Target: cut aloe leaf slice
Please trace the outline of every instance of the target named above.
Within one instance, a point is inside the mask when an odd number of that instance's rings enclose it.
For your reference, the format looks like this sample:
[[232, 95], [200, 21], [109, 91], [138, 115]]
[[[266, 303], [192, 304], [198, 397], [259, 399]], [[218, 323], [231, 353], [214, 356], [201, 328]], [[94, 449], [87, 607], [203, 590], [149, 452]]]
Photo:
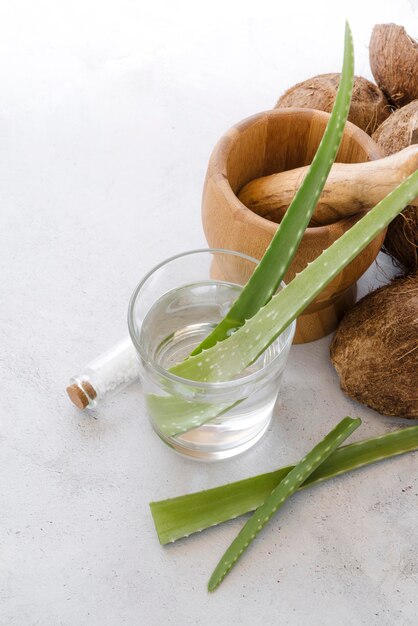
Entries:
[[[274, 488], [278, 485], [295, 466], [290, 465], [271, 472], [258, 475], [211, 489], [150, 503], [150, 506], [155, 526], [160, 543], [164, 545], [252, 511], [261, 505]], [[418, 450], [418, 426], [411, 426], [382, 435], [340, 447], [327, 458], [305, 481], [298, 489], [304, 489], [356, 469], [400, 455]]]

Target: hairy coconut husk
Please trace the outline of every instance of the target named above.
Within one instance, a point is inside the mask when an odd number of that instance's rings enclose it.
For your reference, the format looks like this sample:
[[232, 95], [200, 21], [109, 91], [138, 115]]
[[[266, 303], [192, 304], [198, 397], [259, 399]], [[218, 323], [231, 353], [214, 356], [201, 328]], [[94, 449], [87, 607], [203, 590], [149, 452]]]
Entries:
[[392, 257], [400, 268], [404, 270], [406, 274], [412, 274], [418, 270], [418, 207], [414, 206], [407, 206], [393, 221], [389, 226], [387, 232], [384, 242], [383, 249], [386, 252]]
[[[373, 83], [362, 77], [355, 77], [352, 97], [348, 120], [357, 125], [371, 136], [375, 129], [391, 114], [391, 108], [383, 92]], [[335, 99], [340, 79], [340, 73], [331, 73], [316, 76], [293, 86], [282, 95], [276, 104], [276, 108], [298, 107], [316, 109], [327, 112], [331, 112]]]
[[339, 375], [341, 387], [349, 396], [385, 415], [390, 415], [408, 418], [418, 418], [418, 274], [404, 278], [395, 280], [392, 284], [378, 289], [361, 300], [344, 317], [335, 335], [331, 345], [331, 359]]
[[388, 24], [379, 24], [374, 26], [370, 41], [369, 50], [370, 66], [374, 77], [377, 83], [395, 106], [403, 106], [418, 98], [418, 43], [406, 32], [404, 27], [392, 23]]
[[[418, 207], [409, 206], [389, 225], [384, 243], [384, 251], [393, 257], [399, 266], [407, 273], [415, 273], [418, 269]], [[390, 155], [410, 145], [418, 142], [418, 99], [394, 112], [373, 134], [373, 138], [384, 151], [386, 155]]]

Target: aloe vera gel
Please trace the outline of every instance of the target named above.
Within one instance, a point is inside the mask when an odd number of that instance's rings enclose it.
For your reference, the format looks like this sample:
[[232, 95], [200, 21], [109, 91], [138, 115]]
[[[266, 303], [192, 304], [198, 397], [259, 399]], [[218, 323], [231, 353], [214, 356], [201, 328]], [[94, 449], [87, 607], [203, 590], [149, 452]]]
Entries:
[[177, 376], [170, 370], [185, 359], [213, 330], [225, 316], [241, 292], [242, 286], [255, 269], [257, 261], [234, 252], [203, 250], [177, 256], [163, 263], [148, 274], [138, 286], [132, 298], [129, 309], [129, 326], [132, 340], [139, 356], [141, 380], [148, 412], [153, 427], [159, 436], [176, 451], [199, 460], [213, 460], [230, 457], [247, 449], [256, 443], [266, 431], [271, 419], [294, 333], [294, 324], [290, 325], [257, 359], [228, 381], [196, 381]]

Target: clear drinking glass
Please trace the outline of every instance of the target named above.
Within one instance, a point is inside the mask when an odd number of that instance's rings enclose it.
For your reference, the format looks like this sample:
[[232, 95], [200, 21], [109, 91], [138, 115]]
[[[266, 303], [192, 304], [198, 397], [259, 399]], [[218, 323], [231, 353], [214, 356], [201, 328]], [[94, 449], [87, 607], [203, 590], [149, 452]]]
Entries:
[[188, 356], [192, 351], [224, 317], [258, 263], [255, 259], [233, 251], [204, 249], [185, 253], [171, 258], [160, 264], [147, 274], [135, 289], [129, 306], [128, 323], [131, 338], [139, 358], [139, 371], [150, 419], [157, 434], [177, 452], [201, 460], [223, 459], [240, 453], [254, 445], [265, 432], [270, 422], [295, 329], [295, 323], [291, 324], [254, 363], [233, 380], [207, 383], [185, 379], [170, 373], [170, 368]]

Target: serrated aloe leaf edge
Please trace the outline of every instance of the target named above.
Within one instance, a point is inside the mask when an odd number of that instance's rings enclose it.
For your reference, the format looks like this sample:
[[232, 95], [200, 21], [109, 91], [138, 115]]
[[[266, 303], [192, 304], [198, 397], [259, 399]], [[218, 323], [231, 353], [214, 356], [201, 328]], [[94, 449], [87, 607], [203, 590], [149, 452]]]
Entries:
[[354, 76], [354, 54], [351, 30], [346, 22], [343, 65], [340, 82], [332, 111], [323, 136], [309, 169], [262, 259], [226, 316], [191, 354], [195, 355], [225, 339], [230, 331], [240, 327], [266, 304], [277, 290], [295, 254], [321, 194], [330, 170], [338, 152], [349, 110]]
[[241, 372], [259, 356], [343, 269], [404, 209], [418, 194], [418, 170], [406, 179], [302, 271], [281, 291], [270, 300], [259, 312], [228, 338], [195, 356], [192, 356], [172, 369], [173, 373], [187, 379], [211, 382], [229, 380]]
[[334, 450], [360, 426], [361, 420], [357, 418], [346, 417], [331, 431], [301, 460], [273, 490], [247, 521], [219, 561], [208, 583], [208, 591], [214, 591], [236, 563], [250, 544], [256, 537], [273, 516], [313, 472], [331, 455]]
[[[202, 491], [150, 503], [151, 512], [158, 537], [162, 546], [255, 510], [264, 502], [266, 498], [294, 467], [291, 465], [272, 472], [265, 473], [238, 481]], [[301, 490], [357, 469], [404, 454], [418, 450], [418, 425], [408, 427], [339, 447], [311, 474], [299, 488]]]

